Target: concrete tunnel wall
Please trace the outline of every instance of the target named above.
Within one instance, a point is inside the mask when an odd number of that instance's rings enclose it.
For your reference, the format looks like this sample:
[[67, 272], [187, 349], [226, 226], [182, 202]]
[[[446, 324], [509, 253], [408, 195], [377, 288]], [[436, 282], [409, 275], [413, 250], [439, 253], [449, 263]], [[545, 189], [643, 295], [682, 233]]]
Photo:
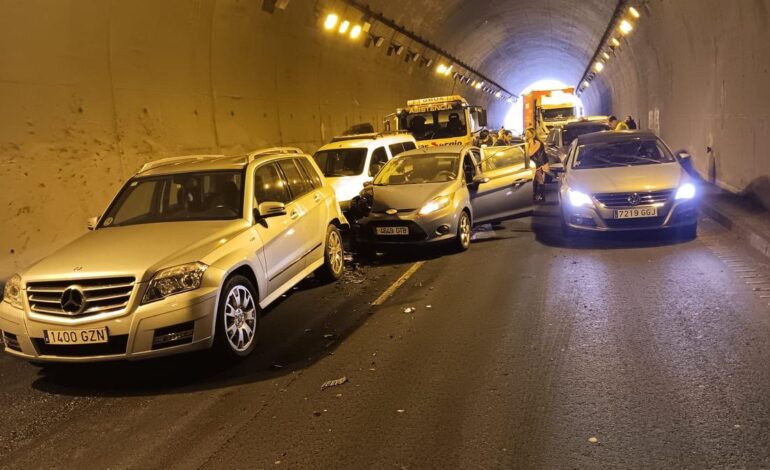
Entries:
[[[674, 150], [685, 149], [691, 153], [699, 173], [733, 192], [752, 192], [770, 208], [770, 119], [770, 0], [679, 0], [673, 1], [655, 0], [647, 2], [633, 32], [624, 40], [616, 57], [610, 60], [600, 78], [584, 95], [594, 112], [612, 112], [620, 117], [632, 114], [643, 128], [654, 129]], [[599, 97], [607, 89], [611, 100]]]
[[78, 0], [64, 1], [22, 0], [2, 2], [0, 20], [0, 192], [0, 281], [85, 232], [85, 219], [102, 211], [122, 183], [146, 161], [167, 156], [201, 153], [236, 153], [274, 145], [298, 146], [309, 152], [353, 123], [368, 121], [376, 124], [408, 99], [453, 93], [454, 81], [437, 77], [431, 70], [386, 55], [384, 49], [368, 49], [323, 31], [312, 1], [294, 1], [286, 11], [262, 12], [260, 0], [138, 0], [126, 1]]

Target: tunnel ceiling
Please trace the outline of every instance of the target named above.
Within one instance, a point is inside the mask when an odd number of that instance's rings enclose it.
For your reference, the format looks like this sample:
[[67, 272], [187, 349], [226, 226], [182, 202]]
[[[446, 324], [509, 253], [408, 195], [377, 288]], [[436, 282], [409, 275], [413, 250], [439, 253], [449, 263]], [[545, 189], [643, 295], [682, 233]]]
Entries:
[[556, 79], [571, 85], [576, 84], [594, 53], [617, 4], [616, 0], [472, 0], [422, 0], [418, 2], [410, 0], [377, 0], [369, 3], [371, 7], [435, 43], [515, 93], [537, 80]]

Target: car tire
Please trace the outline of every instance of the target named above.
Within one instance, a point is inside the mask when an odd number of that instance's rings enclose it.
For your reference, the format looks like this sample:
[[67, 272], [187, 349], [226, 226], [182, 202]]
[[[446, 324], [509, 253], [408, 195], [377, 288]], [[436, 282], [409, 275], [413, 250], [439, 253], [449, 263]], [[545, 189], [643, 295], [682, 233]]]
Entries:
[[324, 244], [324, 264], [316, 270], [316, 275], [322, 282], [333, 282], [341, 278], [344, 271], [344, 249], [341, 236], [337, 227], [330, 223], [327, 229]]
[[239, 275], [235, 275], [227, 279], [222, 289], [217, 309], [214, 345], [215, 351], [229, 359], [236, 360], [247, 356], [256, 348], [261, 312], [257, 292], [251, 281], [246, 277]]
[[469, 213], [465, 210], [463, 210], [458, 218], [457, 231], [454, 242], [454, 247], [457, 252], [462, 252], [468, 250], [470, 243], [472, 223]]

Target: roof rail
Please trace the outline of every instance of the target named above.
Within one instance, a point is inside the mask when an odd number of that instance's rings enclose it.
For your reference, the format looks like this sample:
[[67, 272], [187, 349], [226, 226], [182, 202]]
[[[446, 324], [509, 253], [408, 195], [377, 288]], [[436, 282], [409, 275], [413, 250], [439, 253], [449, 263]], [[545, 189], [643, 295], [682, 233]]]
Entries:
[[351, 140], [366, 140], [370, 139], [372, 140], [377, 139], [383, 137], [402, 134], [408, 135], [412, 134], [407, 130], [403, 129], [399, 129], [397, 130], [385, 131], [374, 133], [357, 134], [336, 136], [331, 139], [331, 143], [346, 141]]
[[270, 147], [272, 148], [267, 148], [253, 151], [247, 154], [250, 161], [255, 159], [259, 157], [272, 155], [283, 154], [305, 154], [301, 149], [294, 147]]
[[224, 155], [218, 154], [220, 155], [194, 155], [171, 157], [161, 159], [148, 162], [142, 166], [138, 173], [142, 173], [146, 171], [160, 167], [174, 164], [178, 164], [222, 158], [227, 157]]

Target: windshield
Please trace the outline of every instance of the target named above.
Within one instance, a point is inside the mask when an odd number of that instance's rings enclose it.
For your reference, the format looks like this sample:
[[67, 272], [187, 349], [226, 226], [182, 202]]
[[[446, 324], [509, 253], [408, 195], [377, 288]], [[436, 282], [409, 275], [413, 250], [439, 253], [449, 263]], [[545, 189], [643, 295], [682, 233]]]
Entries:
[[573, 140], [582, 135], [590, 133], [604, 131], [609, 130], [609, 126], [605, 124], [601, 123], [597, 123], [592, 125], [582, 125], [578, 127], [569, 128], [565, 128], [563, 135], [563, 144], [565, 147], [570, 145]]
[[346, 148], [320, 151], [315, 153], [314, 159], [326, 177], [332, 177], [360, 175], [363, 171], [365, 164], [367, 148]]
[[585, 145], [578, 145], [573, 168], [578, 169], [616, 167], [666, 163], [675, 162], [674, 158], [666, 148], [656, 139], [650, 139], [634, 138], [634, 139]]
[[444, 138], [467, 136], [467, 126], [464, 109], [457, 109], [418, 113], [411, 113], [406, 116], [406, 127], [414, 136], [417, 141]]
[[566, 107], [568, 108], [544, 109], [541, 110], [542, 116], [545, 121], [560, 121], [568, 119], [574, 117], [574, 107]]
[[427, 155], [413, 155], [401, 156], [393, 159], [379, 172], [374, 181], [374, 185], [397, 185], [431, 183], [437, 183], [451, 181], [457, 178], [459, 165], [459, 155], [443, 155], [429, 154]]
[[162, 222], [205, 220], [223, 220], [240, 218], [242, 214], [243, 188], [243, 175], [241, 171], [216, 171], [210, 172], [174, 174], [132, 179], [126, 184], [101, 220], [101, 227], [121, 226]]

